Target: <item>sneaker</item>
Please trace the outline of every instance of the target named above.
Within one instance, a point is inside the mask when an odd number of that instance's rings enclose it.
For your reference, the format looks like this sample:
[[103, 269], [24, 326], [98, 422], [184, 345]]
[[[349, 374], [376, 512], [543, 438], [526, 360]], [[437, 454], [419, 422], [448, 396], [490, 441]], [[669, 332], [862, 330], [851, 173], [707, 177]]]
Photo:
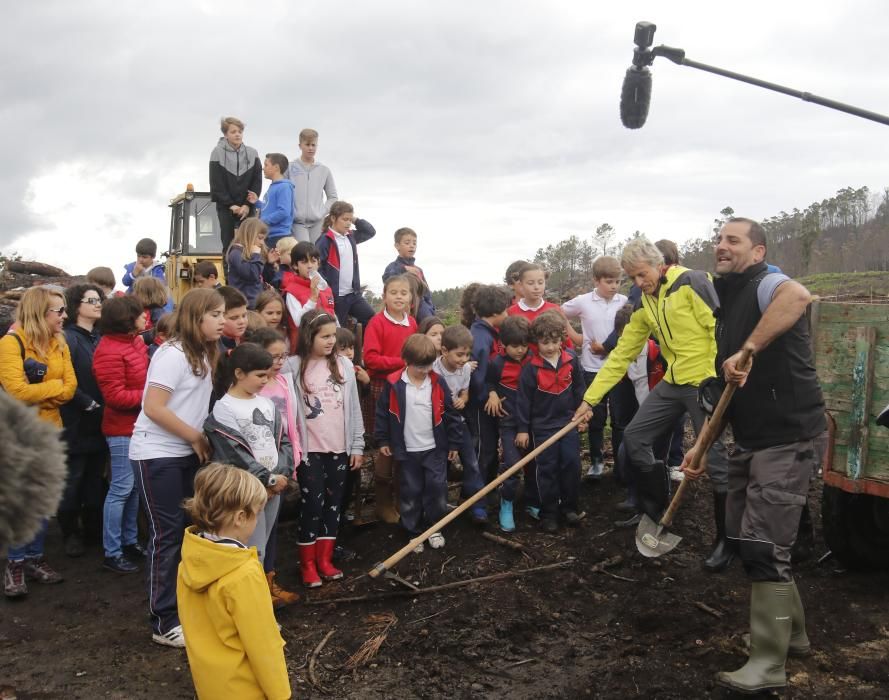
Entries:
[[558, 525], [555, 519], [551, 518], [546, 518], [541, 520], [540, 527], [542, 531], [546, 533], [553, 534], [558, 532]]
[[471, 510], [471, 516], [472, 522], [476, 525], [484, 525], [488, 523], [488, 514], [486, 508], [483, 506], [475, 505]]
[[414, 547], [413, 552], [413, 553], [418, 554], [420, 554], [424, 552], [424, 544], [421, 542]]
[[614, 521], [613, 524], [616, 528], [622, 529], [626, 529], [634, 527], [638, 525], [642, 518], [642, 514], [637, 512], [625, 520]]
[[674, 466], [670, 468], [670, 477], [672, 481], [677, 482], [681, 482], [685, 479], [685, 475], [680, 466]]
[[600, 480], [604, 471], [604, 463], [600, 460], [595, 460], [588, 469], [584, 478], [586, 480]]
[[4, 573], [4, 592], [7, 597], [12, 598], [21, 597], [27, 594], [27, 589], [24, 566], [24, 562], [16, 562], [8, 561]]
[[581, 519], [579, 515], [574, 511], [566, 511], [564, 515], [565, 520], [569, 526], [576, 527], [580, 525]]
[[177, 648], [185, 648], [185, 639], [182, 627], [181, 625], [177, 625], [164, 634], [153, 633], [152, 637], [152, 641], [161, 645]]
[[103, 568], [119, 574], [130, 574], [140, 571], [139, 566], [125, 556], [122, 555], [117, 557], [105, 557], [103, 561]]
[[71, 534], [65, 539], [64, 546], [64, 551], [67, 556], [73, 558], [81, 557], [85, 552], [84, 542], [79, 534]]
[[42, 556], [31, 559], [26, 559], [24, 562], [25, 574], [30, 578], [42, 584], [54, 584], [62, 582], [64, 579], [60, 574], [50, 567]]
[[432, 549], [439, 549], [445, 547], [445, 539], [440, 532], [436, 532], [431, 535], [428, 540], [429, 544]]
[[137, 561], [146, 557], [147, 553], [146, 548], [137, 542], [129, 545], [124, 545], [122, 549], [124, 556], [133, 561]]
[[532, 519], [540, 521], [540, 508], [535, 506], [526, 506], [526, 512]]

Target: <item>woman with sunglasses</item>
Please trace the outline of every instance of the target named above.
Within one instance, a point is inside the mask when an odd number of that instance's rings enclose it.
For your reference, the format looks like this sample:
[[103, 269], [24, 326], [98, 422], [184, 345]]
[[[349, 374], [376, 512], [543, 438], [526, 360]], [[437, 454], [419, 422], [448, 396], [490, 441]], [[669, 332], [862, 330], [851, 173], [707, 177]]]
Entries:
[[[27, 404], [38, 408], [40, 418], [62, 428], [59, 407], [71, 400], [78, 386], [68, 347], [62, 329], [66, 313], [65, 299], [60, 288], [31, 287], [23, 294], [17, 310], [15, 330], [0, 339], [0, 386], [13, 397]], [[4, 576], [4, 594], [9, 597], [20, 597], [27, 594], [26, 578], [45, 584], [62, 582], [62, 577], [47, 564], [44, 558], [44, 545], [46, 522], [31, 542], [16, 545], [9, 548]], [[54, 484], [48, 484], [47, 488], [56, 488]]]
[[92, 284], [79, 284], [68, 288], [65, 293], [68, 313], [64, 323], [64, 331], [77, 381], [77, 388], [73, 399], [60, 408], [68, 454], [68, 475], [57, 517], [63, 536], [65, 554], [70, 557], [83, 556], [84, 544], [97, 545], [102, 541], [102, 510], [104, 495], [104, 470], [108, 457], [108, 449], [101, 428], [104, 401], [93, 372], [93, 356], [100, 338], [97, 328], [105, 295], [99, 286]]

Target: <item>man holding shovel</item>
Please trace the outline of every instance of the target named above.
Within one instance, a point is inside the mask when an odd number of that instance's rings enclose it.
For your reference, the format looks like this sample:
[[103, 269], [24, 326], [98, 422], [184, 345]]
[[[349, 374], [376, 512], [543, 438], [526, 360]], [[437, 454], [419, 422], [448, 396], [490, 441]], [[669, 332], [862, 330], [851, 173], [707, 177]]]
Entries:
[[[716, 246], [716, 271], [721, 277], [715, 283], [721, 308], [717, 326], [718, 361], [726, 381], [739, 385], [724, 418], [731, 424], [736, 444], [729, 462], [726, 526], [730, 543], [737, 548], [752, 585], [750, 617], [750, 654], [747, 662], [739, 671], [718, 673], [717, 684], [747, 693], [786, 686], [785, 663], [787, 655], [807, 655], [810, 651], [801, 601], [791, 571], [791, 553], [809, 485], [826, 446], [826, 423], [820, 386], [812, 363], [805, 311], [811, 297], [804, 287], [780, 273], [770, 273], [764, 260], [767, 247], [765, 233], [760, 224], [745, 218], [731, 218], [721, 229]], [[705, 467], [692, 468], [693, 451], [686, 455], [683, 465], [687, 478], [697, 478]], [[751, 366], [740, 366], [741, 348], [749, 347], [757, 357]]]
[[[624, 433], [623, 443], [636, 485], [641, 509], [656, 523], [667, 506], [670, 493], [670, 478], [666, 463], [655, 458], [654, 445], [663, 434], [671, 430], [686, 411], [691, 417], [696, 434], [701, 431], [705, 416], [697, 401], [698, 387], [702, 381], [715, 376], [716, 343], [714, 334], [719, 300], [707, 273], [688, 269], [678, 265], [667, 265], [660, 250], [645, 238], [638, 238], [627, 244], [621, 255], [621, 266], [643, 292], [618, 342], [585, 394], [574, 418], [590, 415], [593, 408], [624, 375], [628, 367], [637, 357], [652, 333], [656, 336], [668, 365], [666, 374], [644, 401]], [[723, 444], [717, 440], [707, 453], [715, 499], [716, 542], [713, 551], [703, 564], [708, 571], [721, 571], [731, 562], [733, 555], [726, 542], [724, 520], [727, 485], [727, 460]], [[626, 523], [634, 526], [640, 515]]]

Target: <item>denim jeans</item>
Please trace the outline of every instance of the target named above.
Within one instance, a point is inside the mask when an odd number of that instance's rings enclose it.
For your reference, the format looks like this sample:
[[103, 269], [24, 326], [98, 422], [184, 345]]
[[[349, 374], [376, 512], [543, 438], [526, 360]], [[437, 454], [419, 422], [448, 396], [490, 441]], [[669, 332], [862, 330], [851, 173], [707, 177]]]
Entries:
[[44, 542], [48, 523], [48, 519], [44, 519], [39, 531], [30, 542], [17, 547], [9, 547], [7, 557], [8, 561], [22, 561], [26, 559], [38, 558], [42, 556], [44, 551]]
[[111, 478], [104, 505], [103, 520], [103, 544], [106, 557], [118, 557], [122, 555], [122, 547], [137, 543], [137, 521], [139, 497], [135, 487], [135, 477], [133, 467], [128, 457], [130, 436], [110, 436], [106, 439], [110, 452], [110, 462]]

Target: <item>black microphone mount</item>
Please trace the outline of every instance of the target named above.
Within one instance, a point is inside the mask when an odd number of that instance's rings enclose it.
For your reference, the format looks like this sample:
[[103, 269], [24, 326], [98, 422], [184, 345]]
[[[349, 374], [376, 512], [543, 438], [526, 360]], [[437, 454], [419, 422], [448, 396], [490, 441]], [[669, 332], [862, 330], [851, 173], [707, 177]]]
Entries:
[[656, 57], [664, 57], [676, 64], [686, 66], [760, 87], [823, 106], [883, 124], [889, 125], [889, 117], [884, 115], [813, 94], [688, 59], [683, 49], [663, 45], [652, 47], [656, 25], [649, 22], [638, 22], [635, 29], [633, 65], [641, 71], [652, 65]]

